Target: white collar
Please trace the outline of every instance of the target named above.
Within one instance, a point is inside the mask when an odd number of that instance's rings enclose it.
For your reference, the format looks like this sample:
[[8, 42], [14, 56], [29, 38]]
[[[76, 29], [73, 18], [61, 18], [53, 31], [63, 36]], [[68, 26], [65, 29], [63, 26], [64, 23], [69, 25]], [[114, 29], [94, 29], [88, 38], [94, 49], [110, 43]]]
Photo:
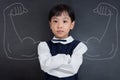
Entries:
[[[69, 36], [69, 37], [62, 39], [61, 38], [60, 40], [67, 40], [65, 42], [61, 41], [56, 41], [50, 40], [54, 43], [56, 43], [67, 44], [73, 41], [74, 40], [72, 36]], [[60, 39], [59, 38], [56, 38], [54, 35], [53, 39], [59, 40]]]

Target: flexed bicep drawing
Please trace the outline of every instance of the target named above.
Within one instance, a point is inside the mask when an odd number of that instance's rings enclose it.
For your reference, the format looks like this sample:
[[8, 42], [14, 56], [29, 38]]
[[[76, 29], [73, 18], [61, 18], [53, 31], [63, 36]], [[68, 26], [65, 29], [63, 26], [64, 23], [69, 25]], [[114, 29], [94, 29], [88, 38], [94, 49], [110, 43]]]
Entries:
[[[32, 60], [37, 58], [36, 50], [37, 44], [33, 38], [29, 37], [21, 38], [21, 37], [16, 28], [13, 17], [15, 17], [23, 15], [27, 13], [28, 11], [23, 5], [22, 3], [14, 3], [10, 5], [5, 8], [3, 12], [4, 20], [4, 35], [3, 42], [4, 50], [8, 58], [18, 60]], [[10, 39], [11, 38], [13, 39]]]
[[110, 59], [114, 57], [117, 51], [118, 47], [118, 31], [117, 27], [119, 26], [117, 26], [118, 18], [117, 20], [118, 16], [118, 12], [117, 8], [116, 8], [112, 5], [104, 2], [100, 2], [102, 3], [99, 3], [95, 9], [93, 9], [93, 11], [94, 13], [99, 15], [101, 16], [105, 16], [108, 20], [107, 19], [106, 24], [104, 32], [101, 37], [97, 38], [99, 37], [94, 36], [90, 37], [86, 42], [86, 43], [88, 46], [88, 51], [85, 55], [85, 58], [91, 60], [105, 60]]

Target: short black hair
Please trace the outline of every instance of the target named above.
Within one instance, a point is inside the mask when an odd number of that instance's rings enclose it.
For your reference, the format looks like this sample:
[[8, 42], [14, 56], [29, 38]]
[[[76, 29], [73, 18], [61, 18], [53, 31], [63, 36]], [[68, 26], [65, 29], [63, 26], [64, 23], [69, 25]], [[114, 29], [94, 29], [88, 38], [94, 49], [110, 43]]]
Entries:
[[72, 22], [75, 21], [75, 15], [73, 9], [69, 6], [65, 4], [57, 4], [59, 5], [55, 5], [49, 12], [49, 16], [48, 17], [50, 22], [52, 20], [50, 19], [54, 16], [60, 16], [63, 12], [67, 12], [69, 16], [70, 17]]

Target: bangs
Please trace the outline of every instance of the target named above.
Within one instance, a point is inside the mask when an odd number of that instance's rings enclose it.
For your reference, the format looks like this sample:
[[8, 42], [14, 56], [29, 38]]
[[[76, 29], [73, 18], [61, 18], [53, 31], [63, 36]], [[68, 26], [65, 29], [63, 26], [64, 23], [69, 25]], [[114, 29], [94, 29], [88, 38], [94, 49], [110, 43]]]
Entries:
[[60, 10], [56, 11], [57, 12], [53, 13], [53, 16], [61, 16], [63, 14], [67, 14], [68, 15], [67, 11], [58, 11]]

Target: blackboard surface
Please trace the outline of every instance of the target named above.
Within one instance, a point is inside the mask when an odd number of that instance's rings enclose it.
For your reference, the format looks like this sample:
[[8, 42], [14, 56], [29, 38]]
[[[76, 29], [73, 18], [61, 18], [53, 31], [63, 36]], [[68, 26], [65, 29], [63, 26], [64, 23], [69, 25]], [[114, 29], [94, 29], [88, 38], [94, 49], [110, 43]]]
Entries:
[[120, 27], [119, 21], [120, 17], [119, 15], [120, 5], [120, 1], [118, 0], [50, 0], [52, 1], [46, 0], [11, 0], [13, 1], [7, 0], [0, 0], [0, 80], [44, 80], [43, 77], [43, 73], [40, 69], [37, 52], [37, 46], [40, 41], [48, 40], [52, 38], [53, 36], [49, 28], [48, 19], [48, 15], [49, 9], [55, 5], [60, 3], [64, 3], [69, 5], [72, 6], [75, 12], [76, 18], [76, 24], [74, 29], [71, 33], [72, 36], [76, 39], [83, 41], [88, 47], [88, 51], [84, 54], [84, 58], [83, 63], [79, 70], [79, 76], [80, 80], [120, 80], [120, 62], [119, 35], [119, 30], [120, 32], [119, 25]]

